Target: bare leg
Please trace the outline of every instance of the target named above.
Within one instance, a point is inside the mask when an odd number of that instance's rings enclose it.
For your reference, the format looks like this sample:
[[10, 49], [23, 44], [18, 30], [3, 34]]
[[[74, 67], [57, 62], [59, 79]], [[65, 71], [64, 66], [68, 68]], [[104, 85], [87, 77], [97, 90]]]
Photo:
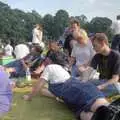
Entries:
[[84, 111], [80, 113], [80, 116], [81, 120], [91, 120], [91, 119], [93, 115], [93, 113], [91, 112], [84, 112]]
[[91, 109], [92, 112], [95, 112], [97, 109], [98, 108], [103, 105], [107, 106], [108, 104], [109, 106], [109, 102], [104, 98], [100, 98], [96, 100], [92, 106]]

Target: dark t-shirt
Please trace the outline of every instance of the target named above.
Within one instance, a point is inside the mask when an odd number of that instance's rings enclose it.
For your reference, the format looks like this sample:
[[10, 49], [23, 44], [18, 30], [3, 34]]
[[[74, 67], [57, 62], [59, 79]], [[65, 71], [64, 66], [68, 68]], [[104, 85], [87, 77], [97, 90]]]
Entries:
[[64, 45], [63, 48], [67, 50], [68, 50], [69, 54], [70, 56], [71, 54], [72, 49], [70, 45], [71, 40], [73, 40], [74, 39], [72, 34], [69, 34], [65, 39]]
[[117, 52], [113, 50], [111, 50], [110, 54], [107, 56], [106, 56], [100, 54], [96, 54], [93, 58], [91, 62], [91, 65], [93, 68], [98, 70], [99, 73], [100, 71], [100, 78], [103, 79], [111, 79], [113, 75], [120, 75], [120, 54]]
[[116, 50], [120, 52], [120, 33], [119, 35], [115, 35], [112, 42], [111, 48], [114, 50]]

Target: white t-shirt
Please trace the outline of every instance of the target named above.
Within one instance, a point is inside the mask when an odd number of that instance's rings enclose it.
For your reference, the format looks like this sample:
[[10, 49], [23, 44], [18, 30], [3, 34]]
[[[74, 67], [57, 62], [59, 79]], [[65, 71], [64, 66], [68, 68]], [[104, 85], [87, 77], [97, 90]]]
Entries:
[[8, 56], [12, 56], [13, 48], [10, 44], [7, 44], [4, 49], [5, 51], [5, 55]]
[[46, 48], [45, 47], [44, 41], [43, 43], [41, 40], [40, 44], [39, 44], [42, 49]]
[[111, 27], [113, 31], [114, 35], [120, 34], [120, 20], [116, 20], [118, 21], [113, 22]]
[[23, 44], [20, 44], [16, 46], [14, 51], [16, 58], [16, 59], [20, 59], [24, 57], [30, 53], [29, 48], [28, 49], [27, 45]]
[[77, 66], [89, 63], [94, 55], [95, 53], [95, 52], [92, 45], [91, 41], [89, 40], [88, 44], [87, 44], [84, 46], [82, 46], [78, 43], [76, 43], [73, 47], [71, 55], [73, 58], [74, 56], [76, 60], [76, 64]]
[[[35, 28], [33, 30], [33, 36], [32, 43], [36, 43], [40, 44], [42, 41], [43, 32], [42, 31]], [[39, 36], [39, 37], [38, 38], [38, 36]]]
[[61, 66], [56, 64], [50, 64], [52, 65], [48, 65], [43, 72], [41, 76], [41, 78], [42, 78], [51, 83], [51, 84], [58, 83], [62, 83], [69, 79], [70, 78], [70, 74]]

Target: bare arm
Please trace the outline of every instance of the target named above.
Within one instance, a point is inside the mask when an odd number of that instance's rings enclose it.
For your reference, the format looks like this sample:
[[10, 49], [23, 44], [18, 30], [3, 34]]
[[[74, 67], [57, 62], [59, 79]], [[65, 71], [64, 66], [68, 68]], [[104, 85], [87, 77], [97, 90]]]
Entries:
[[[40, 78], [40, 79], [33, 88], [30, 94], [26, 95], [23, 96], [24, 100], [28, 100], [27, 101], [31, 100], [33, 96], [34, 96], [40, 91], [42, 95], [53, 98], [57, 98], [55, 99], [59, 101], [60, 99], [53, 94], [46, 88], [44, 88], [44, 86], [46, 83], [46, 81], [44, 79]], [[61, 102], [61, 101], [60, 100], [60, 102]]]
[[69, 60], [69, 66], [71, 67], [75, 62], [75, 57], [73, 57], [71, 56]]
[[43, 32], [41, 31], [40, 30], [38, 35], [38, 32], [36, 35], [40, 42], [42, 41]]
[[46, 82], [45, 80], [40, 78], [40, 79], [33, 88], [30, 94], [26, 95], [23, 96], [24, 100], [31, 100], [33, 96], [34, 96], [42, 89]]
[[103, 89], [109, 85], [113, 84], [119, 81], [119, 75], [113, 75], [111, 79], [110, 79], [106, 82], [103, 84], [98, 86], [98, 87], [101, 91]]

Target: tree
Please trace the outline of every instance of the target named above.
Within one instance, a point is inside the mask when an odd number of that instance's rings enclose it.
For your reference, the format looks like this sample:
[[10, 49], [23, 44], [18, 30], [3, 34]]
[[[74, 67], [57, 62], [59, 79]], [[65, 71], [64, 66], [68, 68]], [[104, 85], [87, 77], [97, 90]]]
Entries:
[[[4, 42], [7, 40], [12, 39], [14, 40], [14, 42], [18, 43], [21, 41], [25, 42], [31, 40], [32, 38], [32, 30], [35, 24], [43, 24], [43, 28], [45, 37], [49, 39], [57, 39], [63, 34], [65, 27], [67, 27], [69, 23], [69, 19], [70, 19], [68, 12], [64, 10], [58, 10], [55, 15], [56, 16], [49, 15], [51, 14], [46, 14], [42, 19], [41, 15], [37, 12], [38, 11], [32, 10], [32, 12], [27, 12], [27, 13], [21, 10], [17, 9], [11, 9], [8, 5], [1, 2], [0, 3], [0, 40], [1, 38], [3, 43]], [[80, 22], [81, 27], [85, 29], [88, 32], [95, 32], [93, 33], [100, 32], [105, 32], [109, 37], [110, 39], [112, 36], [112, 32], [111, 34], [110, 26], [112, 22], [109, 18], [103, 17], [97, 17], [93, 18], [89, 23], [86, 16], [82, 14], [83, 15], [72, 17], [79, 20]]]
[[54, 37], [54, 17], [52, 15], [48, 14], [46, 14], [43, 18], [44, 34], [44, 35], [48, 37], [49, 38], [53, 39]]
[[57, 38], [58, 40], [59, 36], [61, 36], [66, 26], [67, 28], [69, 21], [69, 13], [68, 15], [67, 11], [63, 10], [59, 10], [59, 12], [58, 10], [54, 18], [54, 27], [55, 25], [54, 30], [56, 40]]
[[80, 24], [80, 25], [83, 29], [85, 25], [88, 21], [86, 16], [82, 14], [83, 15], [77, 16], [75, 16], [75, 19], [79, 20]]
[[90, 23], [91, 24], [90, 28], [89, 28], [91, 32], [107, 32], [108, 28], [109, 29], [112, 22], [109, 18], [103, 17], [96, 17], [92, 19]]
[[97, 32], [103, 32], [107, 34], [110, 40], [111, 40], [112, 34], [110, 28], [110, 27], [112, 23], [112, 22], [109, 18], [105, 17], [96, 17], [94, 18], [90, 21], [89, 28], [88, 28], [90, 32], [96, 33]]

